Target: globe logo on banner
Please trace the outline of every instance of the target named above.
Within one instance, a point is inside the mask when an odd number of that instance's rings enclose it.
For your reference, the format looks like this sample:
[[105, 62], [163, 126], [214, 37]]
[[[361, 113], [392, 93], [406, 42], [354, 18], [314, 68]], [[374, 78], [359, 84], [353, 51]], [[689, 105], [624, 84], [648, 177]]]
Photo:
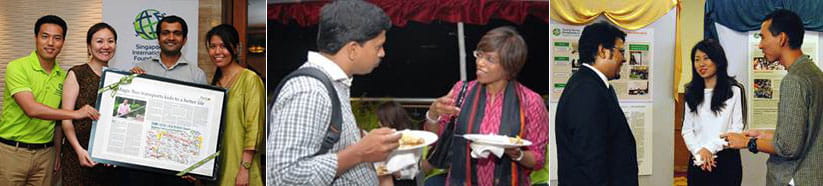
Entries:
[[136, 36], [138, 36], [143, 39], [148, 40], [153, 40], [157, 39], [157, 33], [155, 33], [155, 27], [158, 22], [167, 14], [154, 9], [145, 9], [138, 13], [135, 18], [133, 23], [134, 27], [134, 31], [136, 32]]
[[561, 34], [561, 30], [558, 28], [554, 28], [552, 32], [553, 35], [555, 36], [559, 36]]

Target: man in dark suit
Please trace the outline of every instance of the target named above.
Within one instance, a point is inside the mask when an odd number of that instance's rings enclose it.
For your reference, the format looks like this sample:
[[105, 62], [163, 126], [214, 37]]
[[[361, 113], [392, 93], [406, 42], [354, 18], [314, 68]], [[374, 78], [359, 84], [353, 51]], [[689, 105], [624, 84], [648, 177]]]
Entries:
[[573, 185], [581, 185], [592, 186], [603, 185], [626, 186], [638, 185], [638, 172], [635, 140], [622, 110], [619, 105], [613, 86], [608, 84], [608, 80], [619, 79], [620, 68], [624, 62], [624, 42], [626, 34], [622, 31], [604, 21], [584, 27], [579, 42], [579, 61], [583, 63], [579, 70], [570, 78], [559, 100], [556, 115], [556, 135], [558, 166], [558, 182], [560, 186]]

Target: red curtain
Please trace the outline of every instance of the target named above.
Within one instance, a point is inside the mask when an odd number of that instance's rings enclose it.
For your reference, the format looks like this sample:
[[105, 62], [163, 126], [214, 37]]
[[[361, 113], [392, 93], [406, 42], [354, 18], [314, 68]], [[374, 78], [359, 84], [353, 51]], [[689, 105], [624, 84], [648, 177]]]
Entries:
[[[408, 21], [427, 23], [437, 20], [455, 23], [462, 22], [469, 24], [486, 24], [491, 18], [506, 20], [521, 25], [529, 14], [549, 23], [549, 2], [498, 0], [366, 0], [382, 8], [391, 19], [394, 25], [401, 27], [406, 25]], [[319, 19], [320, 7], [331, 1], [316, 1], [312, 2], [268, 4], [268, 20], [286, 23], [293, 21], [304, 27], [317, 24]]]

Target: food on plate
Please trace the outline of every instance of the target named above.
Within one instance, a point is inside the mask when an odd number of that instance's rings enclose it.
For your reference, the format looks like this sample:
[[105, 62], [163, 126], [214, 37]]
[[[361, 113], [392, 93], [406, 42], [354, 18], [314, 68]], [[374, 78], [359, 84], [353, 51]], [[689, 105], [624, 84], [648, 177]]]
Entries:
[[510, 143], [518, 145], [522, 145], [523, 143], [523, 141], [520, 136], [516, 136], [515, 138], [509, 137], [509, 139]]
[[382, 165], [375, 166], [376, 171], [377, 175], [384, 175], [388, 174], [388, 170], [387, 170], [386, 166], [381, 164]]
[[406, 148], [423, 144], [425, 141], [423, 138], [415, 136], [408, 134], [403, 134], [399, 142], [400, 146], [399, 148]]

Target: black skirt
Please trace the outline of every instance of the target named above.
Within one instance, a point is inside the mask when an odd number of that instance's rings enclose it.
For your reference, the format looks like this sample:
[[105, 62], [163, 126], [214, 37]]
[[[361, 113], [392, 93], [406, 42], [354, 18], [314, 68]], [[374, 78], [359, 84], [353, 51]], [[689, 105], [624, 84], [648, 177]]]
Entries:
[[694, 165], [694, 158], [693, 156], [689, 162], [689, 167], [687, 175], [688, 185], [693, 186], [740, 186], [742, 179], [742, 165], [740, 155], [740, 151], [735, 149], [726, 149], [717, 153], [715, 159], [717, 167], [712, 168], [712, 172], [704, 171], [699, 167]]
[[395, 186], [416, 186], [417, 184], [417, 183], [416, 179], [410, 180], [400, 180], [394, 179], [393, 182]]

